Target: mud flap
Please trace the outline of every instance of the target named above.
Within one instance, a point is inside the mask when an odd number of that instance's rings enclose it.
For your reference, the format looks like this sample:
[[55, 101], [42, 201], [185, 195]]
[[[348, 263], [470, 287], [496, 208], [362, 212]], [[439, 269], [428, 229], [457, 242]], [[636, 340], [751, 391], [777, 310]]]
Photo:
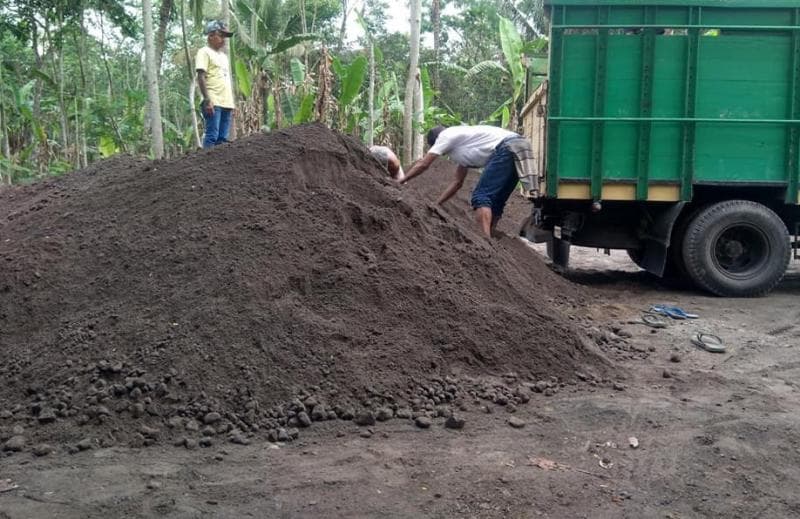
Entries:
[[530, 215], [520, 224], [518, 235], [533, 243], [543, 243], [552, 240], [553, 236], [553, 231], [541, 229], [535, 225], [536, 218], [532, 215]]
[[660, 213], [654, 220], [642, 240], [643, 246], [643, 251], [642, 260], [640, 266], [652, 274], [662, 277], [665, 271], [667, 259], [667, 251], [669, 247], [671, 235], [673, 227], [684, 207], [687, 202], [677, 202], [668, 209]]

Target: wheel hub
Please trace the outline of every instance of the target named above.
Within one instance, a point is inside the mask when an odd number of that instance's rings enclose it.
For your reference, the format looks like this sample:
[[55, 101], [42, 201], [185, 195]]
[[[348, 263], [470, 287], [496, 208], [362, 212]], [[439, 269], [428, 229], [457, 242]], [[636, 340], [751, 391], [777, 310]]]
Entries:
[[724, 251], [724, 255], [734, 261], [745, 253], [745, 249], [744, 245], [740, 242], [736, 240], [729, 240], [723, 245]]
[[766, 259], [769, 247], [767, 239], [760, 230], [748, 225], [736, 225], [725, 229], [718, 237], [714, 249], [716, 261], [721, 268], [731, 274], [746, 274], [759, 268]]

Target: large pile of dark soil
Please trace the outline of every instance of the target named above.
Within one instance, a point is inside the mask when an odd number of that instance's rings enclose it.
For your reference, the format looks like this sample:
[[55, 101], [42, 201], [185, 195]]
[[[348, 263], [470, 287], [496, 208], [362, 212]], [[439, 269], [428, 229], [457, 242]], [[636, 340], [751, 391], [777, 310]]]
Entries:
[[517, 239], [486, 240], [476, 232], [468, 209], [457, 199], [443, 211], [426, 200], [422, 183], [398, 189], [358, 143], [319, 126], [307, 126], [251, 138], [166, 163], [119, 157], [53, 181], [0, 191], [0, 425], [4, 436], [29, 445], [33, 440], [150, 443], [170, 436], [227, 434], [241, 442], [245, 433], [307, 425], [303, 411], [317, 419], [352, 416], [364, 409], [438, 413], [432, 405], [459, 400], [459, 379], [482, 374], [516, 373], [520, 380], [569, 381], [588, 364], [602, 363], [588, 350], [561, 310], [579, 302], [583, 292], [555, 275]]

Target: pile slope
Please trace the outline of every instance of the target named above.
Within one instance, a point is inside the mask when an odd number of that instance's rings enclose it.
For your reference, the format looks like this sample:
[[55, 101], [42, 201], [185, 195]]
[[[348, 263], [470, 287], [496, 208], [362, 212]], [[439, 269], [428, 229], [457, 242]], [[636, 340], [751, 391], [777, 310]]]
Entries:
[[466, 216], [430, 205], [419, 192], [395, 186], [359, 143], [316, 124], [239, 140], [232, 144], [169, 161], [150, 162], [129, 158], [112, 159], [59, 179], [0, 192], [0, 347], [4, 360], [0, 369], [0, 425], [33, 424], [40, 437], [71, 442], [87, 434], [75, 425], [92, 424], [109, 443], [132, 440], [153, 442], [159, 426], [201, 420], [248, 432], [286, 425], [303, 406], [297, 396], [328, 404], [328, 416], [348, 417], [362, 407], [401, 406], [414, 397], [414, 388], [436, 380], [442, 387], [462, 376], [515, 372], [520, 378], [569, 380], [588, 364], [603, 365], [562, 313], [562, 307], [580, 304], [581, 290], [555, 275], [517, 239], [485, 240]]

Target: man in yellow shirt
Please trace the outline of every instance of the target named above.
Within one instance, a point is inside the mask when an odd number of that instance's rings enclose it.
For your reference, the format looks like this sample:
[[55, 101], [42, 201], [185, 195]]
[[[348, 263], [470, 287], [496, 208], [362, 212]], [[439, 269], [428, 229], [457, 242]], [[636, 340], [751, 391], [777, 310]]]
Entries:
[[207, 36], [207, 46], [200, 49], [197, 53], [195, 61], [198, 85], [203, 98], [201, 107], [206, 126], [203, 147], [208, 148], [227, 141], [234, 105], [233, 95], [230, 78], [230, 65], [228, 57], [222, 50], [225, 38], [233, 36], [222, 21], [215, 20], [206, 24], [204, 32]]

